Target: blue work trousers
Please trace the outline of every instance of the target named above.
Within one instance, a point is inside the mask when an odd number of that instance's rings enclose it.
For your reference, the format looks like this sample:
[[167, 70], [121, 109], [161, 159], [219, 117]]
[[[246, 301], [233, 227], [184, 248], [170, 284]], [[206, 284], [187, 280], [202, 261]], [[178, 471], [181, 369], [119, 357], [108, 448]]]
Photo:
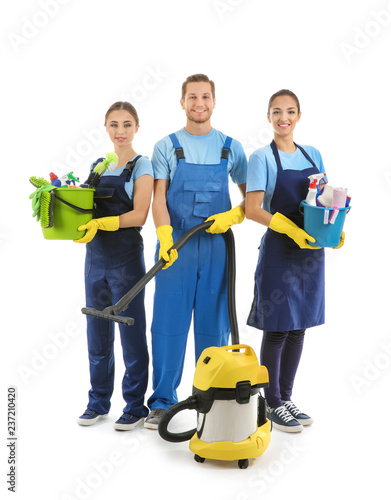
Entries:
[[[99, 310], [116, 303], [129, 290], [134, 286], [145, 273], [142, 241], [139, 235], [139, 241], [133, 242], [133, 246], [125, 245], [123, 234], [103, 232], [102, 236], [98, 234], [87, 247], [85, 278], [87, 307], [92, 307]], [[143, 404], [148, 381], [148, 364], [149, 360], [146, 339], [146, 325], [144, 305], [144, 290], [136, 296], [122, 315], [134, 318], [135, 324], [130, 326], [119, 324], [125, 371], [122, 382], [122, 393], [126, 404], [123, 411], [139, 417], [145, 417], [149, 410]], [[107, 414], [110, 408], [110, 400], [114, 386], [114, 323], [87, 315], [87, 332], [91, 387], [87, 407], [101, 414]], [[107, 249], [101, 238], [110, 238], [111, 251]]]

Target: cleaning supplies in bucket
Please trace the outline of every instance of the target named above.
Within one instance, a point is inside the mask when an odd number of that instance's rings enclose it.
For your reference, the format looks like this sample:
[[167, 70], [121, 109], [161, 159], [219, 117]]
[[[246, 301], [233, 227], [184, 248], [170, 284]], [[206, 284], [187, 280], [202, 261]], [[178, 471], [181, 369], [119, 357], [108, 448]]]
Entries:
[[100, 182], [101, 178], [106, 170], [111, 172], [117, 167], [118, 163], [118, 156], [114, 153], [106, 153], [106, 159], [102, 158], [94, 167], [85, 183], [81, 185], [81, 187], [96, 188]]
[[306, 198], [306, 202], [309, 206], [310, 205], [316, 206], [316, 198], [318, 190], [317, 188], [317, 184], [320, 180], [324, 178], [325, 174], [321, 173], [322, 174], [316, 174], [309, 176], [310, 181], [308, 193]]
[[33, 214], [41, 223], [44, 239], [78, 240], [85, 235], [85, 231], [78, 231], [78, 227], [86, 224], [93, 218], [93, 203], [95, 188], [99, 183], [103, 174], [107, 170], [111, 171], [115, 169], [118, 163], [118, 156], [114, 153], [107, 153], [105, 158], [101, 158], [93, 168], [86, 182], [78, 187], [79, 178], [73, 175], [73, 171], [58, 178], [55, 173], [50, 172], [50, 182], [41, 177], [31, 177], [30, 182], [38, 189], [30, 195], [33, 207]]
[[42, 228], [50, 228], [53, 224], [52, 215], [53, 197], [51, 192], [53, 188], [50, 182], [46, 181], [44, 178], [32, 176], [29, 181], [37, 188], [35, 192], [30, 195], [29, 198], [32, 199], [33, 217], [36, 217], [36, 221], [40, 221]]
[[84, 236], [85, 232], [78, 231], [78, 227], [89, 222], [92, 218], [94, 189], [74, 187], [70, 188], [69, 187], [57, 188], [43, 178], [33, 177], [29, 181], [38, 189], [29, 196], [32, 200], [33, 214], [41, 224], [43, 235], [45, 239], [52, 239], [75, 240]]
[[[349, 204], [351, 199], [347, 195], [347, 189], [343, 188], [334, 188], [328, 184], [325, 185], [321, 193], [315, 196], [315, 204], [313, 190], [314, 176], [309, 176], [310, 182], [309, 193], [305, 201], [301, 201], [302, 212], [304, 215], [304, 230], [309, 234], [316, 239], [315, 243], [308, 243], [313, 246], [324, 247], [337, 247], [340, 242], [346, 215], [350, 210]], [[325, 174], [316, 174], [318, 175], [325, 176]], [[309, 197], [310, 203], [307, 200]]]

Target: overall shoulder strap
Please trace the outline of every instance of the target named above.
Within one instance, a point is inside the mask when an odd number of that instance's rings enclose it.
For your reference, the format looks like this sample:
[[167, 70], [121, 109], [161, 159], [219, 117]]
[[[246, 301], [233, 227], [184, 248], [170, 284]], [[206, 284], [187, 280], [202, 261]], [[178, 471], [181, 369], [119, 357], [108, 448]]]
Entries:
[[221, 157], [222, 161], [224, 159], [228, 161], [232, 139], [231, 137], [227, 136], [224, 144], [222, 150]]
[[173, 144], [177, 158], [178, 164], [179, 162], [180, 161], [185, 159], [183, 149], [180, 145], [175, 133], [173, 133], [169, 135], [169, 136]]
[[126, 181], [127, 183], [130, 179], [134, 168], [138, 159], [142, 157], [142, 155], [137, 155], [136, 157], [127, 163], [124, 169], [124, 172], [126, 172]]

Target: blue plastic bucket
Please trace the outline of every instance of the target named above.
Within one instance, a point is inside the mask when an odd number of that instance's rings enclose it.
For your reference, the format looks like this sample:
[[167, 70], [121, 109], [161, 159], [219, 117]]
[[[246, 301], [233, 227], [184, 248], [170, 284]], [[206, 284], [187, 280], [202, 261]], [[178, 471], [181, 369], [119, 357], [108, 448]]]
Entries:
[[340, 208], [334, 223], [332, 225], [329, 221], [333, 211], [331, 208], [308, 205], [305, 201], [300, 202], [304, 212], [304, 230], [311, 236], [316, 239], [315, 243], [308, 242], [311, 246], [326, 247], [335, 247], [339, 245], [342, 234], [345, 218], [351, 207]]

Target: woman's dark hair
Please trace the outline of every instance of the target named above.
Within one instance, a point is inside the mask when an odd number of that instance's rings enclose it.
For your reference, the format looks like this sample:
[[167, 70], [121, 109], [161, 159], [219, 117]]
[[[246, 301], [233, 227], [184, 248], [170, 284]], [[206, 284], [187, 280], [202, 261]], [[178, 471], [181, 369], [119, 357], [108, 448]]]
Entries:
[[213, 81], [208, 78], [209, 77], [204, 74], [195, 74], [186, 78], [185, 82], [183, 82], [182, 87], [182, 98], [184, 101], [185, 97], [188, 83], [199, 82], [201, 82], [210, 83], [211, 87], [211, 91], [213, 99], [215, 99], [215, 85]]
[[269, 100], [268, 107], [268, 115], [270, 112], [270, 108], [272, 107], [272, 103], [275, 98], [281, 96], [288, 96], [292, 97], [295, 101], [297, 105], [298, 111], [299, 114], [300, 112], [300, 104], [298, 99], [296, 95], [291, 91], [287, 89], [282, 89], [271, 96]]
[[133, 117], [135, 120], [137, 128], [139, 125], [139, 120], [137, 112], [133, 105], [126, 101], [119, 101], [113, 104], [112, 104], [106, 113], [105, 118], [104, 125], [106, 126], [107, 119], [110, 113], [117, 110], [125, 110], [129, 112]]

